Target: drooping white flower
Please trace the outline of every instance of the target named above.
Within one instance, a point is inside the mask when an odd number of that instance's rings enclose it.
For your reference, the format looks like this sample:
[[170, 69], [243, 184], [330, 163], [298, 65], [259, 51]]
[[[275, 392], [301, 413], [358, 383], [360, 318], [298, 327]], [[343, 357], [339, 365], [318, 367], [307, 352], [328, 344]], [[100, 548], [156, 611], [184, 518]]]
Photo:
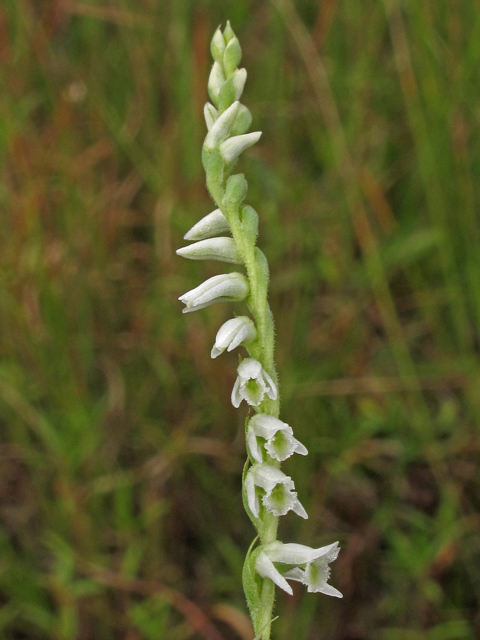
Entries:
[[249, 289], [248, 283], [246, 279], [241, 273], [233, 273], [217, 275], [212, 277], [194, 289], [179, 297], [179, 300], [187, 306], [182, 313], [194, 311], [205, 307], [217, 302], [228, 301], [238, 301], [243, 300], [247, 297]]
[[221, 143], [220, 148], [221, 155], [227, 163], [231, 163], [245, 150], [252, 146], [260, 139], [262, 132], [253, 132], [236, 136], [227, 139]]
[[[336, 559], [339, 553], [338, 542], [316, 549], [293, 543], [282, 544], [279, 540], [264, 546], [258, 555], [255, 565], [257, 572], [263, 577], [271, 579], [277, 585], [292, 596], [293, 592], [286, 579], [298, 581], [306, 585], [309, 592], [319, 592], [332, 596], [342, 598], [342, 593], [327, 583], [330, 575], [330, 569], [328, 565]], [[274, 563], [281, 563], [296, 566], [283, 574], [275, 567]]]
[[268, 454], [273, 458], [279, 461], [283, 461], [290, 457], [294, 452], [303, 455], [309, 454], [306, 447], [294, 438], [292, 428], [287, 424], [272, 416], [264, 414], [257, 414], [250, 419], [247, 430], [247, 439], [250, 451], [254, 459], [260, 463], [263, 461], [261, 445], [257, 438], [262, 438], [266, 441], [264, 446]]
[[236, 244], [233, 238], [223, 237], [202, 240], [188, 246], [181, 248], [176, 251], [177, 255], [194, 260], [211, 259], [236, 264], [242, 264], [243, 261]]
[[238, 408], [243, 399], [251, 406], [257, 406], [263, 401], [265, 394], [275, 401], [277, 397], [277, 391], [276, 386], [271, 378], [256, 359], [252, 358], [247, 358], [242, 361], [237, 370], [238, 375], [232, 391], [231, 397], [233, 406]]
[[230, 231], [229, 223], [219, 208], [205, 216], [198, 222], [185, 234], [184, 239], [190, 241], [197, 241], [202, 240]]
[[246, 316], [240, 316], [227, 321], [223, 324], [216, 335], [216, 340], [211, 352], [211, 357], [215, 358], [221, 354], [226, 348], [229, 352], [241, 344], [247, 344], [251, 342], [255, 339], [257, 334], [255, 326], [251, 319]]
[[285, 515], [288, 511], [292, 510], [301, 517], [307, 519], [308, 515], [298, 499], [293, 480], [277, 468], [271, 465], [255, 463], [249, 470], [245, 479], [245, 488], [247, 495], [247, 501], [252, 514], [257, 518], [259, 514], [259, 495], [256, 488], [263, 489], [264, 493], [261, 501], [267, 510], [277, 516]]

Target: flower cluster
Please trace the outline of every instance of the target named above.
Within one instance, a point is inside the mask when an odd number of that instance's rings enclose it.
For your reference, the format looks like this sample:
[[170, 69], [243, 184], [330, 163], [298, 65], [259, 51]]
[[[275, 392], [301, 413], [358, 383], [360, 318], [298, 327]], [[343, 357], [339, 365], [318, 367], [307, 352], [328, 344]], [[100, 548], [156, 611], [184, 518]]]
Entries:
[[[338, 542], [316, 550], [297, 544], [283, 544], [276, 539], [277, 518], [292, 511], [304, 519], [308, 516], [297, 495], [292, 478], [280, 470], [280, 464], [294, 454], [307, 455], [307, 449], [295, 438], [291, 427], [279, 419], [278, 383], [273, 360], [273, 319], [267, 302], [268, 264], [264, 255], [256, 246], [258, 215], [250, 206], [243, 204], [247, 191], [247, 184], [242, 174], [232, 175], [232, 169], [240, 154], [259, 140], [261, 132], [248, 133], [252, 119], [250, 112], [240, 101], [247, 75], [246, 70], [237, 68], [241, 58], [240, 44], [228, 22], [224, 31], [217, 29], [211, 43], [211, 51], [215, 61], [209, 78], [208, 89], [211, 100], [205, 106], [204, 113], [208, 131], [203, 145], [202, 158], [207, 177], [207, 186], [217, 208], [194, 225], [184, 237], [192, 243], [176, 252], [183, 257], [195, 260], [211, 259], [245, 267], [246, 274], [235, 271], [214, 276], [178, 298], [185, 304], [184, 312], [191, 312], [222, 301], [246, 302], [253, 318], [243, 315], [231, 318], [219, 328], [211, 354], [212, 359], [243, 345], [249, 356], [240, 361], [231, 396], [232, 405], [238, 409], [243, 400], [256, 413], [246, 421], [246, 440], [250, 466], [246, 471], [243, 485], [246, 509], [258, 530], [261, 543], [247, 558], [244, 586], [256, 631], [264, 629], [262, 639], [268, 636], [274, 594], [268, 595], [268, 603], [254, 580], [268, 580], [291, 594], [292, 590], [287, 580], [299, 581], [307, 586], [308, 590], [341, 597], [340, 593], [328, 584], [329, 565], [338, 555]], [[291, 565], [287, 571], [279, 565]], [[249, 574], [257, 576], [249, 582]]]

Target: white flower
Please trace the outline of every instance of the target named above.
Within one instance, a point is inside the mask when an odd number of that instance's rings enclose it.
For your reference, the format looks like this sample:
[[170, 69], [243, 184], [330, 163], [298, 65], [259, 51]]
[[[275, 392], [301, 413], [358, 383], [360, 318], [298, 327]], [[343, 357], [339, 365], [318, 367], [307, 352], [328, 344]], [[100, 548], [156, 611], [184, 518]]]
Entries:
[[[286, 544], [276, 541], [264, 546], [256, 560], [256, 570], [263, 577], [271, 579], [276, 585], [291, 595], [293, 594], [292, 590], [286, 579], [298, 581], [306, 585], [309, 592], [319, 592], [332, 596], [342, 598], [342, 594], [336, 589], [327, 583], [330, 573], [329, 563], [333, 562], [339, 554], [338, 542], [316, 549], [293, 543]], [[275, 567], [274, 563], [282, 563], [296, 566], [283, 574]]]
[[258, 518], [259, 512], [259, 496], [256, 490], [256, 486], [264, 490], [264, 494], [261, 501], [267, 510], [277, 516], [285, 515], [288, 511], [292, 510], [298, 515], [306, 519], [308, 518], [306, 511], [297, 498], [297, 494], [294, 490], [294, 483], [292, 479], [277, 468], [273, 466], [265, 464], [254, 464], [249, 470], [245, 479], [245, 487], [248, 505], [253, 515]]
[[220, 152], [226, 162], [231, 163], [245, 150], [252, 146], [260, 139], [262, 132], [252, 132], [246, 134], [235, 136], [227, 139], [220, 144]]
[[219, 330], [216, 336], [216, 340], [211, 352], [211, 357], [215, 358], [222, 353], [225, 349], [229, 352], [241, 344], [247, 344], [251, 342], [255, 339], [257, 334], [255, 326], [251, 319], [245, 316], [239, 316], [224, 323]]
[[206, 239], [216, 235], [230, 231], [229, 223], [219, 208], [217, 209], [205, 216], [198, 222], [185, 234], [184, 239], [190, 241], [197, 241]]
[[215, 61], [212, 67], [209, 78], [208, 83], [208, 88], [210, 96], [213, 102], [217, 103], [220, 91], [225, 81], [224, 73], [221, 65], [216, 61]]
[[253, 358], [247, 358], [242, 361], [237, 370], [238, 376], [234, 385], [231, 398], [233, 406], [238, 408], [243, 399], [251, 406], [258, 406], [263, 400], [266, 393], [274, 401], [277, 397], [277, 392], [276, 385], [258, 361]]
[[257, 438], [262, 438], [266, 440], [265, 449], [270, 456], [279, 461], [283, 461], [290, 457], [294, 452], [303, 455], [309, 454], [306, 447], [293, 437], [293, 430], [289, 425], [272, 416], [263, 414], [257, 414], [250, 419], [247, 431], [247, 439], [250, 451], [254, 459], [260, 463], [263, 461], [261, 446]]
[[235, 90], [235, 100], [239, 100], [243, 92], [247, 77], [247, 72], [245, 68], [234, 71], [232, 78], [233, 83]]
[[242, 264], [243, 261], [236, 244], [233, 238], [223, 237], [202, 240], [188, 246], [181, 248], [176, 251], [177, 255], [194, 260], [211, 259], [236, 264]]
[[186, 304], [186, 308], [182, 311], [185, 313], [200, 309], [217, 302], [228, 301], [240, 301], [247, 297], [249, 289], [247, 280], [242, 274], [234, 272], [235, 273], [217, 275], [212, 277], [194, 289], [179, 297], [179, 300]]

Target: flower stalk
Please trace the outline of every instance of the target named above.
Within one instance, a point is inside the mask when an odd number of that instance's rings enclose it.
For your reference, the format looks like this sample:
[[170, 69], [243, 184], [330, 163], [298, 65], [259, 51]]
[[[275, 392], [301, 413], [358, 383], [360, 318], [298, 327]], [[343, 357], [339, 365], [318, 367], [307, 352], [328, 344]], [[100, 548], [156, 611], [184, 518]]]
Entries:
[[267, 299], [269, 272], [267, 258], [256, 245], [258, 230], [258, 216], [255, 210], [245, 203], [248, 186], [243, 174], [233, 172], [239, 156], [260, 139], [261, 132], [248, 132], [252, 121], [250, 111], [240, 101], [247, 77], [246, 69], [238, 68], [242, 55], [240, 44], [228, 22], [223, 32], [218, 27], [212, 39], [211, 51], [214, 62], [208, 82], [210, 100], [203, 110], [208, 131], [201, 151], [207, 187], [217, 208], [203, 218], [186, 233], [185, 239], [195, 243], [176, 251], [183, 257], [196, 260], [211, 259], [244, 266], [247, 275], [236, 272], [215, 276], [179, 298], [186, 306], [183, 312], [190, 312], [220, 301], [245, 302], [253, 318], [243, 315], [230, 319], [219, 329], [211, 355], [212, 359], [239, 346], [245, 348], [249, 355], [239, 363], [237, 378], [232, 391], [232, 404], [238, 408], [243, 401], [256, 413], [246, 419], [246, 438], [248, 458], [243, 475], [242, 491], [244, 506], [258, 534], [246, 557], [243, 574], [243, 584], [256, 635], [263, 640], [270, 640], [275, 585], [292, 595], [292, 589], [287, 580], [302, 582], [311, 591], [341, 597], [340, 593], [328, 584], [329, 565], [338, 555], [338, 542], [316, 550], [292, 543], [284, 544], [277, 540], [279, 518], [291, 511], [304, 519], [308, 516], [297, 495], [293, 479], [280, 470], [281, 463], [294, 454], [307, 455], [307, 450], [294, 436], [291, 427], [279, 419], [280, 405], [277, 374], [274, 361], [274, 321]]

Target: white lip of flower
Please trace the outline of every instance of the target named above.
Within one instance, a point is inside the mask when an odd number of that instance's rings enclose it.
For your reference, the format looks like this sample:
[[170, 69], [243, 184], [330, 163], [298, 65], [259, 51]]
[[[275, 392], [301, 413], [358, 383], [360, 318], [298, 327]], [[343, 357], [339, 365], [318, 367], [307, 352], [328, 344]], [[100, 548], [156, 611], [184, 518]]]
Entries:
[[251, 342], [255, 339], [257, 334], [255, 326], [251, 319], [245, 316], [240, 316], [227, 321], [220, 328], [216, 336], [216, 340], [211, 352], [211, 357], [215, 358], [225, 351], [225, 348], [229, 352], [241, 344], [247, 344]]
[[266, 393], [274, 401], [277, 397], [277, 392], [276, 385], [258, 361], [253, 358], [247, 358], [242, 361], [237, 370], [238, 376], [233, 387], [231, 399], [234, 407], [238, 408], [243, 399], [251, 406], [258, 406], [263, 400]]
[[[330, 573], [330, 569], [328, 565], [336, 559], [339, 553], [338, 542], [316, 549], [293, 543], [282, 544], [279, 540], [264, 546], [257, 557], [255, 566], [258, 573], [263, 577], [271, 579], [276, 585], [293, 596], [293, 592], [286, 579], [298, 581], [306, 585], [309, 592], [319, 592], [332, 596], [342, 598], [342, 593], [327, 583]], [[293, 565], [298, 565], [283, 574], [275, 567], [274, 562]]]
[[233, 272], [235, 273], [217, 275], [212, 277], [194, 289], [179, 297], [179, 300], [187, 306], [182, 312], [185, 313], [201, 309], [217, 302], [228, 301], [239, 301], [243, 300], [247, 297], [249, 289], [246, 278], [241, 273]]
[[273, 466], [265, 464], [254, 464], [247, 473], [245, 480], [245, 487], [248, 505], [253, 515], [258, 518], [259, 512], [259, 497], [256, 491], [256, 487], [259, 487], [266, 492], [261, 501], [267, 510], [277, 516], [285, 515], [288, 511], [293, 510], [296, 514], [305, 519], [309, 518], [306, 511], [297, 498], [297, 494], [294, 490], [294, 483], [292, 479], [277, 468]]
[[230, 231], [229, 223], [219, 208], [204, 216], [200, 221], [199, 221], [185, 234], [184, 239], [190, 241], [198, 241], [210, 238], [218, 234], [228, 232]]
[[222, 237], [212, 238], [199, 241], [185, 247], [181, 248], [176, 251], [177, 255], [190, 259], [197, 260], [209, 259], [221, 261], [234, 264], [242, 264], [243, 261], [236, 244], [233, 238]]
[[251, 454], [256, 461], [260, 463], [263, 461], [262, 450], [257, 438], [260, 437], [266, 440], [265, 449], [271, 457], [281, 462], [285, 460], [295, 453], [302, 455], [307, 455], [308, 451], [304, 445], [294, 438], [292, 428], [287, 424], [272, 416], [263, 414], [258, 414], [250, 419], [247, 431], [247, 440]]

